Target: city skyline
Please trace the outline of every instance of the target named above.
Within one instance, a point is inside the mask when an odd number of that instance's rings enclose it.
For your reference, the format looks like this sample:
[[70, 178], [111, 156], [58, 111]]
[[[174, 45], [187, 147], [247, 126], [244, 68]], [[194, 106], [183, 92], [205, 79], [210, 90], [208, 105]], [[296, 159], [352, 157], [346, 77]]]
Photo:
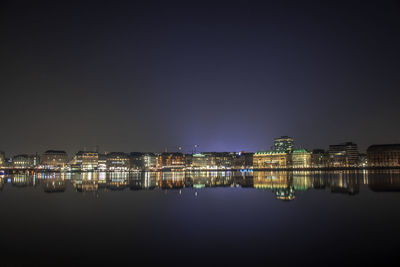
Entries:
[[[149, 153], [177, 152], [185, 154], [192, 154], [206, 152], [232, 152], [236, 153], [245, 152], [249, 152], [254, 153], [259, 151], [274, 150], [274, 142], [270, 141], [271, 144], [264, 147], [260, 147], [254, 150], [239, 149], [233, 150], [223, 150], [203, 149], [203, 146], [199, 144], [185, 145], [175, 145], [165, 146], [158, 150], [143, 150], [127, 149], [127, 148], [120, 150], [109, 148], [103, 148], [100, 144], [92, 145], [87, 145], [74, 149], [70, 147], [77, 147], [73, 145], [66, 147], [54, 147], [44, 146], [43, 150], [38, 150], [30, 151], [26, 150], [20, 151], [14, 154], [10, 152], [0, 148], [0, 151], [6, 153], [7, 156], [12, 156], [24, 154], [40, 154], [48, 150], [60, 150], [65, 151], [69, 154], [74, 154], [79, 151], [93, 151], [101, 153], [118, 152], [128, 153], [132, 152]], [[309, 147], [302, 144], [298, 144], [295, 138], [288, 136], [282, 136], [280, 137], [276, 137], [273, 139], [284, 137], [294, 138], [294, 148], [297, 149], [306, 149], [310, 151], [322, 149], [323, 150], [327, 150], [329, 146], [335, 143], [328, 143], [320, 147]], [[365, 153], [370, 146], [375, 145], [395, 145], [399, 143], [382, 142], [384, 143], [374, 143], [366, 144], [364, 149], [360, 148], [360, 146], [356, 141], [360, 153]], [[342, 144], [354, 141], [355, 140], [345, 140], [341, 142], [337, 142], [334, 144]]]

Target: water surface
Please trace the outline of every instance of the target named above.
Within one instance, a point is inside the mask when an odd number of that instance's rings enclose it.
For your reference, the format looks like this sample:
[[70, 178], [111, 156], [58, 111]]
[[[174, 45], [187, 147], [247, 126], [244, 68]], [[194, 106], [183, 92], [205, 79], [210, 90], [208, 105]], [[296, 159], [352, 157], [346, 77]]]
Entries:
[[355, 172], [342, 171], [338, 172], [195, 172], [99, 173], [45, 173], [8, 175], [0, 177], [0, 205], [1, 209], [0, 230], [0, 264], [5, 266], [41, 264], [45, 265], [124, 264], [213, 265], [331, 265], [388, 264], [396, 259], [400, 234], [400, 175], [398, 171]]

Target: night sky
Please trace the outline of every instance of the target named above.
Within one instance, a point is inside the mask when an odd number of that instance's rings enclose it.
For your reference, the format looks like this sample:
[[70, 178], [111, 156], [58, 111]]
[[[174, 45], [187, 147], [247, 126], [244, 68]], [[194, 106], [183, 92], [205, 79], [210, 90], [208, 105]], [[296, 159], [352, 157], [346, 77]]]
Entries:
[[166, 146], [171, 151], [181, 144], [185, 152], [189, 152], [194, 144], [200, 144], [200, 151], [254, 151], [271, 148], [273, 138], [282, 135], [294, 136], [298, 147], [327, 149], [328, 145], [346, 141], [355, 141], [363, 151], [372, 143], [399, 143], [400, 87], [400, 7], [399, 1], [332, 1], [328, 3], [289, 1], [266, 3], [259, 1], [135, 1], [109, 2], [89, 1], [80, 3], [72, 1], [11, 1], [0, 4], [0, 57], [1, 119], [0, 148], [9, 156], [18, 153], [41, 153], [48, 149], [63, 149], [70, 153], [99, 145], [101, 151], [163, 151]]

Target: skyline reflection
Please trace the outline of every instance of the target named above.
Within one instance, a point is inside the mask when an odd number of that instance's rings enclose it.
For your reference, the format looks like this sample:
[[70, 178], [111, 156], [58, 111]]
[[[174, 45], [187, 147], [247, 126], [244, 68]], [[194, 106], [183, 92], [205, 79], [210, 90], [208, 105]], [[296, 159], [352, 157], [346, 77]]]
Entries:
[[[368, 171], [355, 172], [347, 171], [325, 172], [312, 172], [308, 171], [298, 172], [277, 172], [269, 171], [237, 172], [225, 171], [215, 172], [204, 171], [200, 172], [136, 172], [132, 173], [126, 172], [115, 172], [109, 173], [103, 172], [67, 173], [44, 173], [1, 175], [0, 180], [0, 191], [6, 190], [10, 186], [18, 188], [32, 187], [37, 188], [38, 184], [44, 193], [59, 193], [67, 191], [86, 192], [101, 192], [130, 190], [134, 191], [143, 190], [178, 190], [187, 189], [204, 190], [217, 187], [248, 188], [252, 189], [269, 191], [275, 194], [276, 199], [283, 200], [292, 200], [296, 199], [296, 193], [311, 190], [323, 190], [329, 193], [353, 195], [359, 194], [363, 186], [377, 192], [400, 192], [400, 176], [398, 171]], [[71, 190], [68, 185], [72, 185]]]

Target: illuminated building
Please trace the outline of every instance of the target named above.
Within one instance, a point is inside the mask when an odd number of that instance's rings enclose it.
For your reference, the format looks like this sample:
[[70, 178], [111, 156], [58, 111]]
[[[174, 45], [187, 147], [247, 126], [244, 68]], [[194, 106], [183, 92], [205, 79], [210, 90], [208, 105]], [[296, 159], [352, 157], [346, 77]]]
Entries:
[[107, 169], [113, 171], [128, 171], [130, 167], [130, 161], [128, 155], [122, 152], [112, 152], [109, 154], [107, 154]]
[[140, 152], [131, 152], [129, 156], [130, 162], [130, 169], [133, 170], [142, 170], [144, 169], [144, 165], [143, 162], [142, 157], [144, 153]]
[[311, 167], [314, 168], [320, 168], [327, 167], [327, 159], [325, 151], [321, 149], [314, 149], [311, 154]]
[[90, 171], [96, 170], [98, 167], [98, 160], [99, 156], [98, 152], [88, 151], [78, 151], [73, 158], [71, 164], [71, 170], [75, 170]]
[[21, 155], [17, 155], [13, 157], [13, 167], [16, 168], [23, 169], [30, 168], [34, 168], [38, 166], [40, 162], [40, 159], [38, 155], [29, 155], [23, 154]]
[[29, 165], [30, 168], [35, 168], [39, 166], [40, 164], [40, 156], [37, 154], [33, 155], [29, 155], [28, 157]]
[[71, 171], [81, 171], [82, 169], [82, 155], [83, 151], [78, 151], [74, 156], [70, 162], [68, 164], [70, 172]]
[[82, 170], [85, 171], [89, 171], [96, 170], [98, 167], [98, 159], [99, 157], [98, 152], [90, 152], [86, 151], [82, 153]]
[[367, 163], [369, 167], [400, 167], [400, 144], [383, 144], [381, 145], [371, 145], [367, 150]]
[[193, 154], [192, 159], [192, 168], [197, 169], [205, 169], [210, 168], [211, 164], [211, 160], [209, 156], [207, 155], [202, 154], [198, 153], [199, 154]]
[[292, 167], [295, 168], [310, 168], [311, 166], [311, 153], [304, 149], [297, 149], [293, 150], [291, 155], [292, 159]]
[[329, 158], [329, 167], [354, 167], [359, 165], [359, 154], [357, 144], [350, 142], [345, 142], [347, 143], [343, 143], [336, 145], [330, 145], [329, 148], [328, 152]]
[[[204, 160], [208, 161], [206, 163], [206, 168], [213, 169], [222, 169], [231, 168], [231, 166], [235, 156], [235, 153], [227, 152], [204, 152], [200, 155], [204, 155]], [[202, 159], [197, 159], [200, 160]]]
[[53, 150], [48, 150], [43, 154], [42, 159], [42, 163], [44, 167], [44, 168], [55, 169], [60, 168], [64, 168], [66, 165], [68, 161], [67, 154], [65, 151]]
[[239, 152], [233, 159], [232, 164], [232, 168], [237, 169], [249, 169], [253, 168], [253, 157], [254, 153], [244, 152]]
[[359, 158], [359, 166], [364, 167], [368, 166], [367, 161], [367, 154], [363, 153], [360, 153]]
[[5, 153], [2, 151], [0, 151], [0, 167], [4, 167], [5, 163]]
[[290, 156], [289, 154], [285, 152], [275, 151], [258, 151], [260, 152], [256, 152], [253, 156], [253, 167], [254, 169], [258, 169], [283, 168], [288, 168], [290, 161]]
[[142, 158], [144, 170], [155, 170], [157, 166], [157, 155], [153, 153], [144, 153], [146, 154], [142, 155]]
[[288, 136], [282, 136], [278, 138], [275, 138], [274, 140], [274, 144], [273, 151], [284, 152], [289, 153], [293, 150], [294, 144], [294, 139]]
[[130, 165], [131, 169], [136, 170], [155, 170], [157, 166], [157, 155], [153, 153], [134, 152], [130, 152]]
[[99, 154], [98, 157], [98, 170], [104, 171], [107, 170], [107, 155], [105, 154]]
[[168, 152], [164, 152], [158, 157], [157, 166], [158, 169], [181, 169], [185, 168], [185, 158], [183, 154], [178, 152], [174, 152], [170, 153]]
[[29, 167], [29, 159], [28, 155], [22, 154], [24, 155], [17, 155], [13, 157], [13, 167], [16, 168], [24, 169]]

